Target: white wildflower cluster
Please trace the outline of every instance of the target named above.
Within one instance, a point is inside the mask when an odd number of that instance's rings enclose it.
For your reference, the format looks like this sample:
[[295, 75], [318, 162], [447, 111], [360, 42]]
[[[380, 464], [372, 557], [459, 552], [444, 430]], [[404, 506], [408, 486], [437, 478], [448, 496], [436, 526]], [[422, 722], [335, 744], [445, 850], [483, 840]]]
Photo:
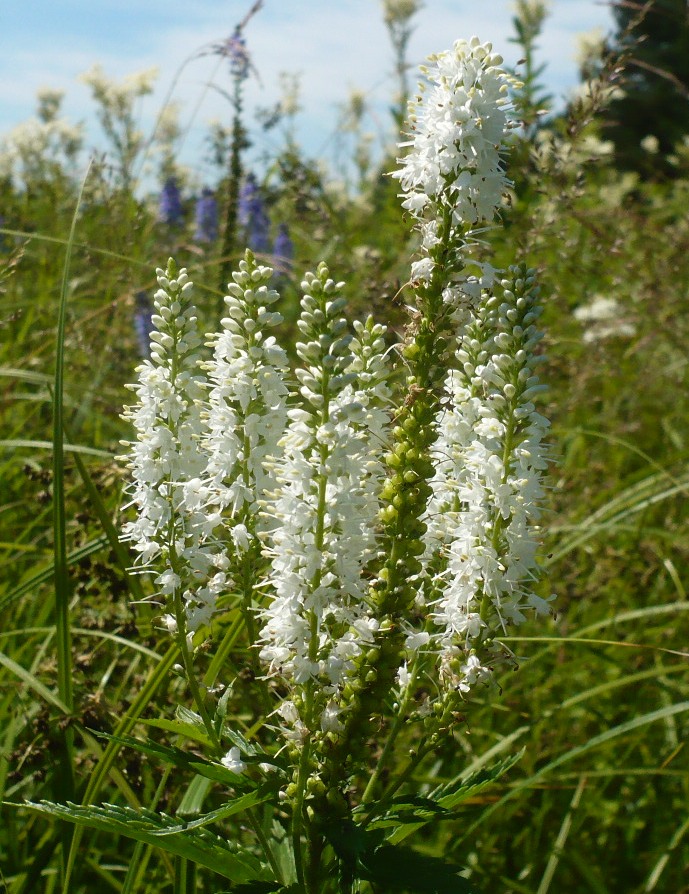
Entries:
[[535, 324], [540, 313], [534, 273], [523, 268], [510, 268], [509, 277], [501, 281], [501, 295], [486, 293], [459, 341], [456, 367], [446, 379], [446, 405], [439, 423], [440, 436], [433, 450], [436, 468], [428, 514], [426, 566], [433, 579], [429, 609], [432, 637], [440, 651], [440, 673], [446, 684], [467, 693], [474, 683], [488, 681], [492, 665], [506, 652], [493, 640], [525, 619], [525, 611], [548, 612], [547, 602], [531, 591], [532, 582], [538, 577], [536, 528], [543, 491], [542, 477], [547, 464], [543, 441], [549, 424], [534, 408], [533, 399], [542, 388], [535, 373], [535, 349], [541, 336]]
[[[145, 567], [163, 567], [155, 580], [160, 593], [175, 603], [175, 619], [192, 631], [210, 622], [220, 595], [242, 598], [249, 643], [255, 645], [268, 677], [281, 676], [288, 692], [275, 711], [286, 737], [297, 746], [325, 734], [343, 766], [355, 731], [363, 729], [389, 694], [396, 668], [401, 689], [426, 676], [438, 680], [446, 693], [440, 711], [444, 724], [457, 699], [490, 679], [497, 663], [513, 657], [500, 638], [530, 612], [547, 613], [549, 603], [533, 592], [537, 577], [536, 536], [546, 463], [544, 442], [549, 423], [535, 410], [539, 307], [534, 272], [515, 266], [496, 284], [496, 271], [487, 263], [473, 280], [466, 272], [475, 229], [493, 220], [507, 184], [500, 155], [507, 122], [507, 75], [487, 44], [471, 39], [432, 59], [425, 96], [412, 105], [415, 138], [398, 174], [407, 210], [418, 220], [425, 257], [413, 267], [418, 309], [404, 349], [406, 389], [393, 409], [384, 327], [368, 321], [350, 326], [343, 316], [342, 283], [335, 283], [324, 264], [304, 277], [297, 353], [300, 366], [290, 375], [285, 353], [270, 333], [280, 320], [269, 268], [258, 265], [250, 251], [232, 277], [221, 331], [209, 338], [212, 359], [203, 361], [186, 271], [160, 271], [151, 359], [139, 368], [138, 405], [127, 412], [137, 431], [130, 464], [133, 474], [132, 500], [140, 515], [124, 529]], [[318, 761], [305, 743], [297, 790]], [[238, 748], [232, 748], [222, 762], [236, 773], [245, 770]]]
[[[201, 339], [198, 330], [196, 310], [192, 302], [193, 287], [184, 268], [178, 271], [171, 261], [166, 271], [157, 269], [158, 290], [155, 295], [154, 330], [151, 335], [151, 356], [138, 369], [139, 384], [131, 386], [137, 397], [137, 404], [124, 412], [135, 428], [137, 440], [131, 445], [129, 464], [133, 481], [130, 489], [132, 502], [137, 508], [137, 518], [124, 526], [124, 539], [130, 541], [144, 567], [164, 568], [156, 578], [158, 593], [171, 603], [181, 596], [189, 605], [189, 626], [193, 629], [209, 617], [217, 588], [223, 584], [224, 551], [208, 544], [207, 539], [217, 521], [206, 510], [202, 480], [206, 462], [198, 444], [203, 427], [202, 403], [205, 396], [204, 381], [199, 369]], [[207, 583], [210, 569], [218, 565], [221, 579]]]
[[574, 318], [584, 325], [583, 341], [588, 344], [613, 338], [628, 338], [633, 336], [636, 331], [635, 325], [625, 314], [625, 310], [617, 299], [603, 296], [596, 296], [588, 303], [577, 307], [573, 313]]
[[[412, 280], [430, 282], [442, 248], [452, 244], [454, 256], [441, 259], [444, 273], [461, 271], [468, 261], [466, 252], [457, 252], [459, 245], [469, 249], [472, 230], [493, 220], [509, 184], [504, 172], [501, 153], [508, 120], [509, 99], [506, 94], [512, 79], [500, 66], [503, 58], [492, 53], [492, 46], [474, 39], [456, 41], [452, 50], [430, 57], [430, 66], [421, 68], [429, 83], [420, 85], [419, 96], [409, 104], [409, 118], [414, 138], [400, 147], [412, 147], [393, 176], [399, 179], [403, 193], [403, 206], [419, 221], [424, 257], [412, 265]], [[456, 300], [458, 295], [449, 290], [447, 300]]]
[[281, 315], [271, 309], [279, 298], [278, 291], [268, 288], [273, 270], [246, 260], [241, 261], [225, 298], [227, 317], [222, 320], [222, 332], [211, 336], [210, 346], [214, 351], [213, 360], [204, 365], [209, 381], [208, 407], [202, 443], [208, 458], [203, 480], [210, 492], [210, 500], [223, 514], [236, 551], [241, 554], [254, 542], [258, 517], [258, 501], [262, 499], [267, 485], [267, 464], [278, 452], [277, 444], [285, 429], [287, 387], [285, 380], [287, 357], [273, 336], [265, 334], [282, 320]]
[[[272, 674], [278, 672], [298, 687], [318, 681], [317, 704], [323, 730], [338, 730], [339, 694], [361, 650], [372, 642], [378, 622], [367, 614], [365, 599], [367, 585], [361, 573], [374, 552], [378, 501], [376, 496], [382, 475], [381, 449], [386, 420], [382, 405], [388, 398], [382, 326], [358, 325], [356, 338], [352, 340], [347, 322], [340, 316], [345, 300], [338, 295], [342, 285], [329, 278], [326, 266], [320, 265], [317, 276], [308, 273], [303, 284], [302, 312], [298, 325], [306, 341], [297, 343], [297, 352], [304, 365], [296, 371], [301, 401], [288, 412], [289, 422], [281, 443], [283, 454], [275, 470], [278, 487], [265, 512], [278, 522], [266, 541], [272, 564], [268, 580], [272, 598], [262, 613], [261, 656]], [[281, 707], [281, 717], [298, 736], [305, 723], [297, 706], [291, 701]]]
[[124, 185], [131, 186], [133, 181], [133, 164], [143, 144], [144, 138], [137, 122], [136, 105], [137, 101], [152, 92], [158, 69], [153, 68], [127, 76], [120, 82], [109, 79], [99, 65], [95, 65], [79, 78], [90, 88], [92, 95], [98, 106], [97, 116], [110, 145], [115, 165]]
[[[185, 609], [185, 626], [190, 632], [210, 623], [220, 595], [231, 590], [243, 556], [252, 546], [257, 553], [258, 502], [266, 489], [267, 466], [285, 429], [287, 388], [283, 378], [287, 363], [284, 352], [266, 332], [282, 319], [271, 307], [279, 295], [268, 287], [273, 270], [258, 265], [248, 252], [228, 289], [230, 294], [225, 299], [228, 311], [220, 333], [211, 336], [212, 360], [203, 362], [195, 309], [191, 303], [192, 286], [184, 269], [177, 273], [171, 261], [167, 271], [157, 270], [160, 289], [156, 295], [150, 360], [138, 368], [137, 405], [125, 413], [138, 432], [129, 463], [133, 476], [132, 499], [139, 517], [125, 526], [123, 539], [130, 540], [144, 568], [156, 567], [158, 591], [173, 608], [178, 594]], [[178, 627], [175, 614], [164, 619], [172, 631]]]
[[95, 64], [86, 72], [80, 76], [80, 80], [90, 88], [95, 99], [114, 116], [119, 117], [131, 114], [135, 100], [151, 93], [153, 89], [158, 73], [158, 69], [154, 67], [128, 75], [120, 83], [107, 76], [99, 64]]
[[0, 165], [5, 176], [20, 176], [25, 182], [42, 181], [59, 173], [73, 175], [76, 170], [76, 163], [83, 144], [83, 126], [72, 124], [65, 119], [52, 115], [44, 117], [38, 116], [16, 126], [3, 139], [0, 151], [2, 158]]

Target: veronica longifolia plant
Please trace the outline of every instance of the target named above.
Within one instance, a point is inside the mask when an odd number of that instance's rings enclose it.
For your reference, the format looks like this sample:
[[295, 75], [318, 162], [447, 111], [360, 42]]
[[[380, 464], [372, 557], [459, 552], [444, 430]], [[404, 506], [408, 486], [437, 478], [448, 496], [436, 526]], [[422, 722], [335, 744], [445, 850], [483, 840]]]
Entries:
[[[224, 817], [246, 807], [256, 837], [239, 868], [217, 870], [253, 891], [345, 892], [369, 881], [380, 890], [431, 891], [470, 890], [455, 868], [400, 849], [399, 823], [424, 824], [447, 815], [471, 789], [439, 788], [424, 799], [395, 797], [413, 782], [415, 767], [462, 723], [474, 693], [493, 686], [498, 667], [516, 662], [502, 638], [530, 613], [547, 613], [547, 601], [535, 594], [537, 530], [548, 424], [536, 410], [539, 295], [534, 272], [516, 264], [501, 273], [477, 257], [477, 234], [494, 224], [508, 182], [502, 164], [509, 119], [508, 77], [490, 46], [472, 38], [431, 59], [418, 97], [410, 103], [410, 138], [397, 172], [404, 207], [415, 221], [421, 250], [411, 266], [411, 321], [405, 342], [396, 347], [383, 326], [368, 320], [350, 325], [345, 315], [345, 287], [322, 265], [304, 276], [295, 370], [275, 339], [278, 295], [270, 286], [272, 272], [247, 252], [227, 289], [225, 319], [203, 353], [188, 275], [171, 261], [159, 272], [150, 360], [140, 366], [135, 405], [125, 413], [137, 432], [129, 454], [131, 500], [137, 514], [124, 528], [142, 569], [151, 570], [165, 625], [177, 640], [197, 712], [183, 714], [211, 747], [202, 772], [230, 787]], [[248, 739], [229, 720], [234, 703], [231, 678], [220, 698], [196, 681], [199, 647], [219, 638], [222, 655], [238, 635], [237, 618], [242, 618], [248, 661], [261, 694], [254, 705], [242, 705]], [[203, 851], [213, 836], [173, 827]]]

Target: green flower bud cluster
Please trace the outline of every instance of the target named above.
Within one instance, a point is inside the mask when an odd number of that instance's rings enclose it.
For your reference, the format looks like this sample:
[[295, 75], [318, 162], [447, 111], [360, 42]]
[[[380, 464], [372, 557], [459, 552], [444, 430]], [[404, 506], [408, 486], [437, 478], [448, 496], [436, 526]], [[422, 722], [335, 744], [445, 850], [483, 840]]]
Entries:
[[408, 365], [407, 396], [393, 420], [392, 442], [383, 459], [389, 473], [380, 493], [379, 519], [381, 526], [379, 561], [383, 562], [371, 584], [369, 596], [380, 624], [375, 636], [375, 644], [359, 657], [356, 670], [343, 690], [343, 701], [347, 706], [344, 732], [333, 742], [333, 750], [324, 769], [326, 788], [336, 790], [346, 764], [353, 768], [365, 762], [367, 741], [373, 717], [380, 714], [381, 705], [390, 692], [404, 655], [405, 634], [401, 625], [423, 586], [423, 567], [421, 559], [426, 547], [424, 542], [427, 526], [422, 519], [432, 492], [429, 482], [435, 471], [430, 451], [437, 437], [436, 418], [439, 406], [438, 396], [447, 367], [443, 362], [451, 342], [449, 308], [443, 307], [439, 276], [438, 281], [419, 289], [419, 305], [427, 307], [401, 352]]
[[184, 368], [196, 373], [196, 355], [202, 340], [198, 331], [196, 312], [192, 300], [193, 287], [185, 269], [179, 270], [174, 260], [170, 257], [165, 271], [157, 270], [157, 279], [159, 288], [154, 297], [155, 312], [151, 320], [154, 330], [151, 334], [151, 362], [156, 365], [164, 365], [171, 361], [172, 369], [172, 380]]
[[346, 304], [346, 299], [338, 294], [345, 283], [336, 283], [330, 278], [327, 266], [321, 262], [315, 275], [309, 272], [301, 284], [305, 294], [302, 299], [302, 312], [296, 326], [308, 341], [296, 343], [296, 352], [306, 366], [296, 371], [306, 411], [320, 418], [325, 413], [324, 422], [327, 418], [327, 406], [331, 398], [336, 395], [355, 378], [353, 374], [344, 372], [352, 360], [350, 349], [351, 337], [347, 320], [340, 315]]

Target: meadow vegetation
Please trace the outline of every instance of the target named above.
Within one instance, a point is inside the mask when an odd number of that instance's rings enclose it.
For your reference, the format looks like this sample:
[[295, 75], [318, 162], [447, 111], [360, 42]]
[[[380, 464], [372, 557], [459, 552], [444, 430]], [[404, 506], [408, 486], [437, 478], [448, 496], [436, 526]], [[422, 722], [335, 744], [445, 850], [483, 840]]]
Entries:
[[[346, 180], [300, 150], [294, 96], [278, 110], [286, 140], [265, 167], [247, 170], [241, 85], [252, 31], [247, 27], [224, 44], [233, 88], [233, 123], [209, 131], [219, 178], [207, 190], [175, 162], [180, 128], [167, 109], [150, 141], [138, 134], [135, 102], [151, 88], [146, 75], [113, 85], [96, 69], [87, 76], [110, 149], [84, 174], [83, 134], [61, 118], [59, 95], [44, 93], [34, 120], [7, 138], [2, 162], [0, 249], [0, 544], [3, 572], [0, 581], [0, 883], [7, 894], [60, 891], [66, 874], [72, 894], [101, 890], [120, 894], [239, 890], [194, 859], [108, 830], [75, 827], [21, 806], [25, 800], [125, 805], [193, 819], [223, 806], [223, 786], [196, 771], [191, 697], [171, 640], [148, 596], [152, 581], [132, 571], [132, 555], [119, 538], [130, 513], [122, 509], [128, 470], [118, 457], [133, 433], [122, 412], [146, 344], [156, 269], [172, 256], [190, 272], [203, 331], [215, 331], [229, 270], [236, 269], [246, 246], [276, 270], [282, 344], [294, 344], [303, 274], [323, 259], [344, 288], [352, 316], [385, 322], [389, 345], [404, 339], [410, 261], [418, 251], [418, 234], [400, 208], [394, 171], [404, 95], [393, 97], [389, 147], [384, 159], [372, 154], [361, 95], [342, 111]], [[464, 867], [473, 891], [523, 894], [588, 891], [603, 894], [689, 891], [689, 648], [689, 501], [689, 320], [684, 303], [689, 300], [689, 130], [669, 147], [655, 132], [621, 154], [605, 132], [609, 105], [624, 91], [634, 43], [613, 45], [588, 57], [578, 95], [566, 110], [551, 110], [536, 60], [540, 3], [518, 5], [516, 36], [528, 62], [513, 100], [524, 124], [512, 132], [501, 226], [486, 232], [486, 257], [502, 269], [518, 260], [537, 269], [543, 303], [541, 380], [549, 386], [538, 408], [551, 422], [546, 508], [541, 519], [541, 597], [555, 593], [553, 617], [530, 619], [504, 641], [520, 660], [518, 673], [501, 670], [497, 688], [474, 688], [465, 717], [406, 782], [410, 797], [520, 755], [505, 772], [471, 794], [442, 825], [420, 828], [412, 842], [419, 859], [438, 855]], [[255, 708], [265, 694], [246, 649], [245, 617], [230, 600], [217, 623], [221, 636], [203, 646], [195, 659], [204, 686], [233, 681], [226, 713], [243, 742], [262, 739]], [[418, 4], [385, 4], [401, 95], [407, 90], [406, 42]], [[251, 849], [263, 820], [258, 807], [252, 813], [221, 817], [211, 829]], [[162, 195], [149, 195], [136, 185], [145, 161], [155, 164]], [[401, 732], [404, 756], [419, 745], [418, 725]], [[189, 764], [160, 763], [165, 747], [186, 751]], [[149, 742], [148, 752], [126, 745], [127, 735]], [[373, 879], [360, 890], [384, 891]]]

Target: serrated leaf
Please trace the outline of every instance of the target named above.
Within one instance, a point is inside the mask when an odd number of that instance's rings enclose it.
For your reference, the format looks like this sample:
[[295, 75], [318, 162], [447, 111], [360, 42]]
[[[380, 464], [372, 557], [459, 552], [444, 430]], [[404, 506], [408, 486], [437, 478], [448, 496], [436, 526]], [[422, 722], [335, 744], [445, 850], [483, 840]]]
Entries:
[[178, 834], [161, 837], [159, 831], [175, 824], [185, 825], [183, 821], [170, 816], [143, 809], [138, 810], [116, 805], [89, 806], [85, 807], [73, 804], [61, 805], [43, 801], [37, 804], [30, 802], [23, 805], [37, 812], [51, 815], [75, 824], [141, 841], [202, 866], [237, 884], [255, 881], [270, 881], [271, 871], [256, 858], [249, 853], [237, 853], [227, 841], [204, 828], [185, 829]]
[[360, 856], [357, 865], [357, 877], [380, 886], [386, 892], [406, 892], [406, 894], [477, 894], [476, 889], [464, 878], [459, 875], [462, 867], [446, 863], [441, 859], [420, 854], [414, 851], [386, 844], [372, 851], [368, 851]]
[[430, 794], [429, 799], [437, 804], [442, 812], [429, 818], [416, 820], [408, 819], [405, 824], [400, 823], [396, 829], [388, 836], [388, 843], [396, 845], [430, 822], [439, 819], [449, 819], [453, 817], [452, 810], [470, 797], [474, 796], [498, 779], [520, 760], [524, 752], [522, 748], [519, 752], [487, 768], [481, 768], [467, 777], [459, 776], [447, 783], [438, 787]]
[[99, 734], [104, 738], [115, 741], [166, 764], [170, 764], [231, 787], [244, 791], [255, 789], [258, 783], [245, 776], [234, 773], [219, 763], [215, 763], [187, 752], [173, 746], [166, 746], [149, 740], [145, 741], [129, 736], [116, 737], [105, 734]]
[[[370, 830], [411, 823], [428, 822], [452, 817], [451, 813], [431, 798], [419, 796], [400, 796], [391, 800], [377, 819], [367, 822], [366, 827]], [[369, 813], [369, 817], [373, 815]]]
[[[477, 894], [476, 889], [465, 879], [458, 874], [463, 867], [446, 863], [441, 859], [419, 854], [414, 851], [382, 842], [382, 832], [365, 829], [348, 820], [327, 824], [324, 830], [326, 837], [342, 862], [351, 871], [351, 875], [378, 885], [386, 892], [406, 892], [410, 894]], [[411, 805], [415, 798], [409, 798], [404, 802], [419, 809], [419, 805]], [[419, 798], [420, 803], [428, 800]]]
[[470, 796], [473, 796], [486, 787], [496, 781], [517, 763], [525, 753], [523, 748], [519, 752], [487, 768], [481, 768], [477, 772], [462, 780], [454, 780], [435, 789], [429, 796], [442, 807], [449, 810], [455, 807]]
[[339, 859], [348, 860], [356, 859], [365, 852], [373, 850], [383, 842], [383, 836], [381, 832], [374, 831], [370, 832], [348, 819], [326, 821], [323, 825], [323, 831], [326, 838], [332, 846]]
[[276, 789], [264, 787], [244, 795], [219, 808], [193, 820], [183, 820], [181, 824], [177, 818], [173, 825], [157, 830], [153, 834], [160, 836], [178, 834], [189, 829], [200, 828], [210, 824], [227, 818], [271, 799], [274, 796]]

